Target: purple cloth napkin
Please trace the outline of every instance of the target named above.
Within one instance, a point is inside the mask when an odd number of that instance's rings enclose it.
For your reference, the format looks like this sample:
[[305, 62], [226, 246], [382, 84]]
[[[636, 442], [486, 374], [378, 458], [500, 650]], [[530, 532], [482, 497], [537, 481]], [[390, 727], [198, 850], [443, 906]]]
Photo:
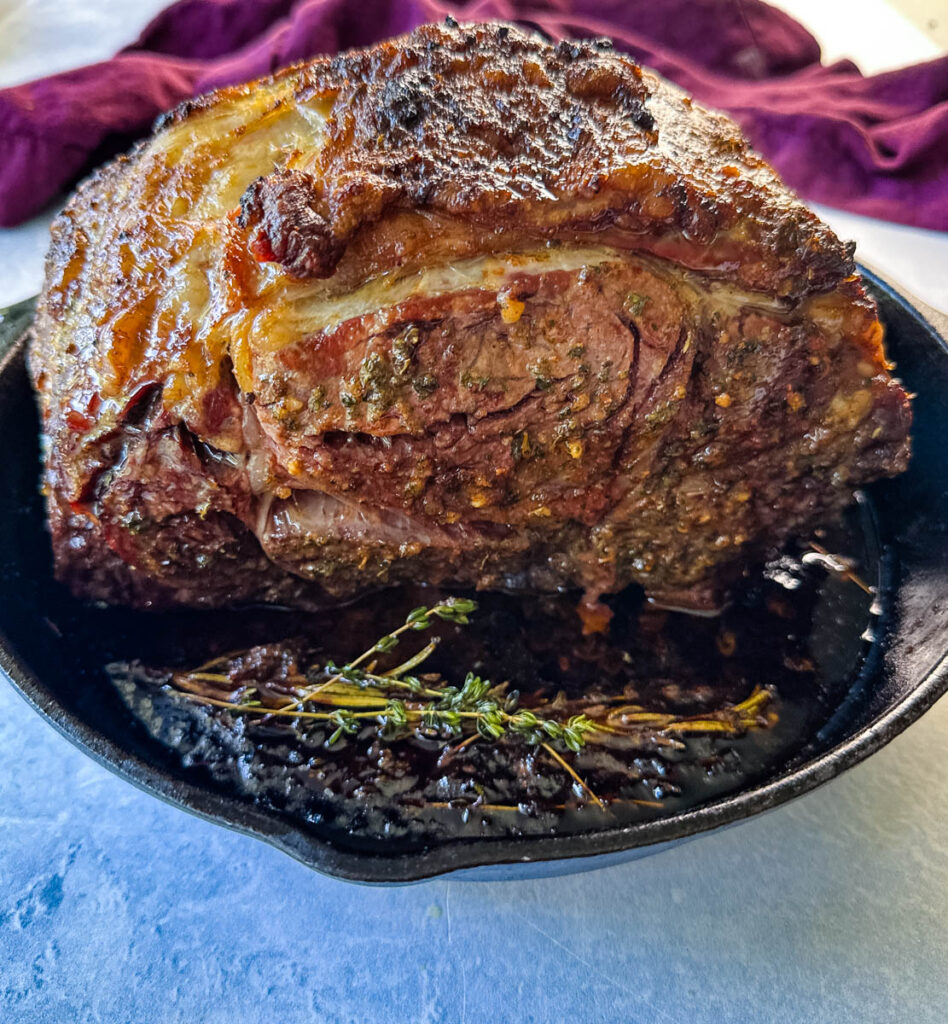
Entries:
[[0, 91], [0, 225], [15, 225], [38, 211], [104, 153], [145, 134], [156, 115], [190, 95], [265, 74], [300, 59], [370, 43], [452, 13], [462, 20], [504, 19], [533, 25], [553, 37], [612, 36], [617, 46], [679, 84], [704, 103], [729, 111], [789, 184], [806, 197], [860, 213], [920, 226], [948, 230], [948, 57], [867, 78], [849, 60], [823, 66], [815, 39], [787, 15], [757, 0], [454, 0], [182, 0], [158, 15], [136, 42], [111, 60]]

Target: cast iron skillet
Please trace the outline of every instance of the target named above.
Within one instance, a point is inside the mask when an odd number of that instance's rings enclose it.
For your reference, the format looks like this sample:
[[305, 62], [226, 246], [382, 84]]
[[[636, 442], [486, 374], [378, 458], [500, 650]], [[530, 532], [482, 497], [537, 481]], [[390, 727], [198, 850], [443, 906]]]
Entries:
[[266, 841], [315, 869], [344, 879], [375, 883], [410, 882], [450, 871], [481, 879], [534, 877], [595, 868], [641, 856], [762, 812], [822, 784], [874, 752], [911, 724], [948, 689], [948, 444], [948, 317], [919, 308], [874, 274], [865, 273], [886, 325], [889, 353], [908, 389], [916, 392], [913, 460], [907, 474], [869, 489], [877, 513], [889, 588], [887, 629], [840, 704], [808, 744], [805, 755], [772, 772], [768, 778], [695, 809], [625, 827], [575, 834], [459, 841], [389, 856], [336, 846], [313, 830], [306, 830], [224, 792], [195, 784], [167, 751], [148, 736], [104, 678], [91, 678], [77, 665], [65, 637], [58, 636], [49, 619], [51, 603], [68, 600], [51, 580], [50, 556], [37, 489], [38, 423], [25, 367], [22, 334], [32, 320], [33, 300], [0, 312], [0, 434], [5, 446], [0, 466], [0, 665], [26, 700], [77, 746], [125, 779], [183, 809]]

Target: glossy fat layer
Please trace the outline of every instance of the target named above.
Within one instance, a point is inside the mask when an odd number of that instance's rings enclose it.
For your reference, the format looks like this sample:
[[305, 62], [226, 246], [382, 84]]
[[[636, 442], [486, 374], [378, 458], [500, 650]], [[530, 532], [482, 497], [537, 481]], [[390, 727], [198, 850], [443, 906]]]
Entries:
[[252, 348], [264, 351], [272, 351], [332, 328], [348, 320], [383, 311], [418, 297], [433, 298], [447, 294], [474, 289], [502, 293], [517, 275], [530, 276], [562, 270], [569, 271], [585, 267], [592, 268], [621, 257], [617, 252], [606, 247], [563, 247], [517, 253], [498, 253], [427, 267], [407, 273], [395, 271], [381, 275], [348, 293], [327, 295], [324, 288], [310, 284], [296, 284], [281, 293], [281, 303], [255, 311], [249, 331]]

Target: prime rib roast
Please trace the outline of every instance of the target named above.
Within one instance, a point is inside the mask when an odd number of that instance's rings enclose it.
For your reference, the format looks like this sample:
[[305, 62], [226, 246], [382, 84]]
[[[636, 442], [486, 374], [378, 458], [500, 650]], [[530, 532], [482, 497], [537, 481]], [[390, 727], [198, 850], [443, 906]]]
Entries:
[[702, 107], [601, 40], [550, 42], [503, 24], [458, 25], [451, 20], [369, 48], [314, 60], [269, 78], [205, 95], [161, 117], [150, 139], [86, 180], [55, 222], [30, 357], [45, 429], [45, 488], [57, 573], [82, 598], [146, 607], [213, 606], [249, 601], [313, 605], [404, 581], [543, 592], [577, 587], [593, 627], [601, 624], [599, 597], [637, 582], [657, 604], [713, 609], [737, 568], [842, 510], [858, 485], [906, 468], [911, 407], [883, 351], [883, 328], [854, 268], [853, 251], [797, 200], [727, 118]]

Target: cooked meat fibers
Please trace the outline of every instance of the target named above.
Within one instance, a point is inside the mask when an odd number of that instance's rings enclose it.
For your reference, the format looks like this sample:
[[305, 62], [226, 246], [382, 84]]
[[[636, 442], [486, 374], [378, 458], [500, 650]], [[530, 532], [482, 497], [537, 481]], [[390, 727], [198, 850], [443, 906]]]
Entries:
[[841, 510], [858, 485], [906, 468], [910, 405], [884, 358], [882, 327], [855, 271], [851, 251], [788, 191], [727, 118], [702, 108], [601, 41], [546, 43], [507, 25], [424, 26], [410, 35], [204, 96], [163, 117], [151, 139], [84, 182], [55, 224], [30, 360], [44, 415], [46, 492], [58, 575], [81, 597], [148, 607], [225, 604], [248, 600], [312, 604], [407, 580], [537, 592], [579, 587], [589, 605], [635, 581], [657, 602], [709, 609], [740, 565]]

